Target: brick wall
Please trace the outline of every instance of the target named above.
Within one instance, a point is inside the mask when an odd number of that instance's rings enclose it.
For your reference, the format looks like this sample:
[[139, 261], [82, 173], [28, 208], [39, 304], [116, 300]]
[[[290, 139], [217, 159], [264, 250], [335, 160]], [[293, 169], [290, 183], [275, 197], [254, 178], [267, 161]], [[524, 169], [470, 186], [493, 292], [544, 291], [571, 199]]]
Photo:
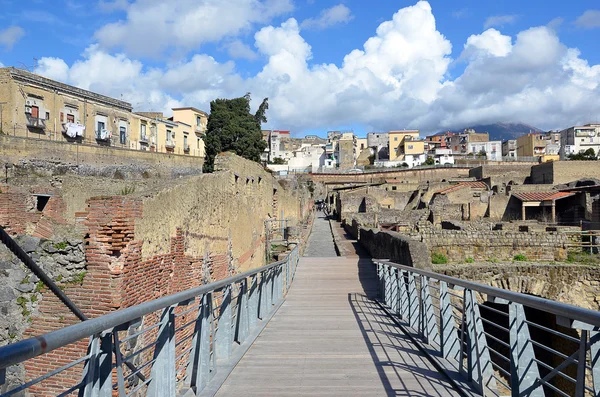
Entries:
[[[46, 187], [38, 187], [33, 192], [25, 188], [16, 187], [5, 185], [0, 185], [0, 227], [4, 228], [11, 234], [28, 234], [36, 237], [51, 238], [54, 233], [55, 224], [62, 224], [66, 223], [64, 217], [66, 206], [59, 193], [54, 189]], [[37, 198], [35, 194], [47, 194], [51, 195], [42, 211], [37, 209]]]

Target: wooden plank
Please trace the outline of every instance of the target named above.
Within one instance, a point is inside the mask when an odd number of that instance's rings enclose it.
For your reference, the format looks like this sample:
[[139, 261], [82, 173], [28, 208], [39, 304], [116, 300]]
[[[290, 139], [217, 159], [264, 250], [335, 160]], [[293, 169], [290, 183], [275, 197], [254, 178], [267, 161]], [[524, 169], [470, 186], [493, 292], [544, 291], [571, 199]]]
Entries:
[[445, 396], [460, 395], [398, 328], [379, 306], [368, 298], [376, 295], [377, 285], [374, 267], [370, 259], [335, 257], [306, 257], [301, 259], [294, 282], [285, 302], [236, 367], [216, 396]]

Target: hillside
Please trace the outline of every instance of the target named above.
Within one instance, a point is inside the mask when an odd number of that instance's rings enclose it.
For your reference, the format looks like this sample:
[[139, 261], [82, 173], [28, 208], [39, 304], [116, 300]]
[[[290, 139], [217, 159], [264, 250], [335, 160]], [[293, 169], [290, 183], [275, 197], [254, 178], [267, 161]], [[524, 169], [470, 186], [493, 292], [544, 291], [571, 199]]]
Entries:
[[[477, 132], [489, 132], [491, 140], [502, 140], [515, 139], [524, 134], [531, 132], [544, 132], [541, 129], [524, 123], [493, 123], [495, 124], [475, 125], [449, 130], [453, 132], [461, 132], [465, 129], [469, 128], [473, 129]], [[439, 135], [445, 131], [438, 133]]]

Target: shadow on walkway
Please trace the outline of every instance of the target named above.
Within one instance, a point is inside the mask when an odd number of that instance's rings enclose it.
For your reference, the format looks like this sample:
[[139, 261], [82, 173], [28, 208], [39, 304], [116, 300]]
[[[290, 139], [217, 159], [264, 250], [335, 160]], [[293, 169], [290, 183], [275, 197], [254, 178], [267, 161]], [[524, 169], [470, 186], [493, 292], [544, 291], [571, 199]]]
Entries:
[[364, 295], [352, 293], [348, 295], [348, 300], [360, 329], [387, 396], [456, 396], [460, 395], [448, 382], [446, 378], [435, 369], [410, 340], [396, 325], [379, 305]]

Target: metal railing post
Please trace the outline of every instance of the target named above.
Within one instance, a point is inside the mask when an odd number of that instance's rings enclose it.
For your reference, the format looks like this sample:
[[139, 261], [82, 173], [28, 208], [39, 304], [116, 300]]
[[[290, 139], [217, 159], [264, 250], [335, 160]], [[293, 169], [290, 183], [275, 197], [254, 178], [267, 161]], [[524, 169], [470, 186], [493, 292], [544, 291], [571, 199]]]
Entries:
[[600, 395], [600, 332], [596, 330], [592, 330], [590, 333], [590, 348], [591, 360], [592, 374], [594, 394], [596, 396]]
[[468, 376], [477, 390], [485, 396], [489, 394], [486, 389], [496, 391], [496, 380], [492, 377], [493, 371], [490, 355], [487, 345], [486, 337], [484, 333], [483, 326], [478, 305], [473, 291], [469, 289], [465, 289], [465, 314], [467, 333], [467, 346]]
[[453, 313], [453, 308], [451, 304], [450, 296], [447, 283], [443, 281], [440, 281], [440, 348], [441, 357], [448, 359], [452, 359], [458, 361], [459, 357], [459, 343], [457, 335], [457, 331], [456, 322]]
[[190, 352], [186, 369], [185, 385], [192, 388], [197, 393], [204, 389], [210, 379], [210, 364], [211, 360], [210, 353], [210, 343], [212, 316], [212, 293], [202, 295], [200, 300], [200, 304], [196, 321], [194, 328], [194, 335], [192, 341], [192, 348]]
[[385, 293], [384, 272], [384, 265], [380, 263], [377, 263], [378, 269], [377, 269], [379, 285], [379, 299], [383, 301], [385, 297]]
[[390, 308], [393, 313], [397, 314], [399, 310], [398, 302], [399, 298], [398, 272], [396, 268], [391, 268], [391, 294]]
[[408, 286], [407, 284], [408, 292], [408, 320], [409, 326], [415, 330], [419, 331], [419, 300], [416, 289], [416, 285], [415, 274], [412, 272], [408, 272]]
[[148, 397], [175, 397], [176, 393], [175, 332], [175, 321], [174, 312], [175, 306], [169, 306], [163, 310], [161, 317], [156, 346], [155, 345], [154, 356], [155, 361], [151, 370], [151, 379], [148, 385], [147, 394]]
[[249, 290], [248, 306], [249, 318], [249, 329], [253, 329], [255, 326], [259, 317], [259, 297], [258, 276], [255, 275], [251, 278]]
[[409, 304], [407, 284], [407, 273], [403, 270], [399, 270], [399, 279], [400, 301], [400, 315], [403, 320], [408, 321], [409, 317]]
[[385, 265], [384, 272], [384, 288], [385, 292], [384, 299], [384, 304], [389, 307], [391, 302], [391, 267], [387, 265]]
[[266, 318], [267, 314], [267, 289], [268, 291], [267, 274], [266, 276], [267, 271], [260, 272], [259, 295], [259, 317], [262, 321]]
[[248, 281], [247, 279], [242, 282], [238, 298], [238, 312], [236, 322], [236, 330], [235, 341], [239, 343], [243, 343], [247, 337], [249, 333], [249, 316], [248, 293]]
[[113, 348], [112, 339], [113, 337], [111, 333], [104, 333], [106, 334], [93, 336], [90, 341], [89, 350], [90, 357], [86, 362], [83, 373], [83, 385], [79, 393], [79, 397], [112, 397], [112, 364]]
[[588, 331], [584, 329], [580, 329], [580, 334], [581, 332], [579, 348], [577, 375], [576, 390], [575, 397], [584, 397], [585, 393], [586, 373], [586, 356], [587, 348], [586, 350], [588, 335]]
[[544, 397], [544, 392], [542, 386], [538, 384], [538, 386], [530, 390], [537, 381], [540, 376], [537, 363], [534, 361], [535, 355], [531, 341], [528, 324], [525, 321], [525, 315], [523, 305], [516, 303], [509, 303], [509, 325], [510, 347], [510, 367], [512, 396], [517, 397], [525, 396], [540, 397]]
[[439, 346], [440, 339], [436, 317], [434, 311], [429, 284], [429, 277], [421, 276], [421, 299], [423, 306], [422, 314], [423, 318], [424, 341], [429, 344], [435, 343]]
[[232, 343], [233, 339], [232, 330], [232, 318], [231, 297], [233, 284], [223, 288], [223, 293], [216, 333], [215, 338], [215, 348], [216, 350], [215, 355], [217, 359], [226, 359], [230, 357], [232, 352]]

